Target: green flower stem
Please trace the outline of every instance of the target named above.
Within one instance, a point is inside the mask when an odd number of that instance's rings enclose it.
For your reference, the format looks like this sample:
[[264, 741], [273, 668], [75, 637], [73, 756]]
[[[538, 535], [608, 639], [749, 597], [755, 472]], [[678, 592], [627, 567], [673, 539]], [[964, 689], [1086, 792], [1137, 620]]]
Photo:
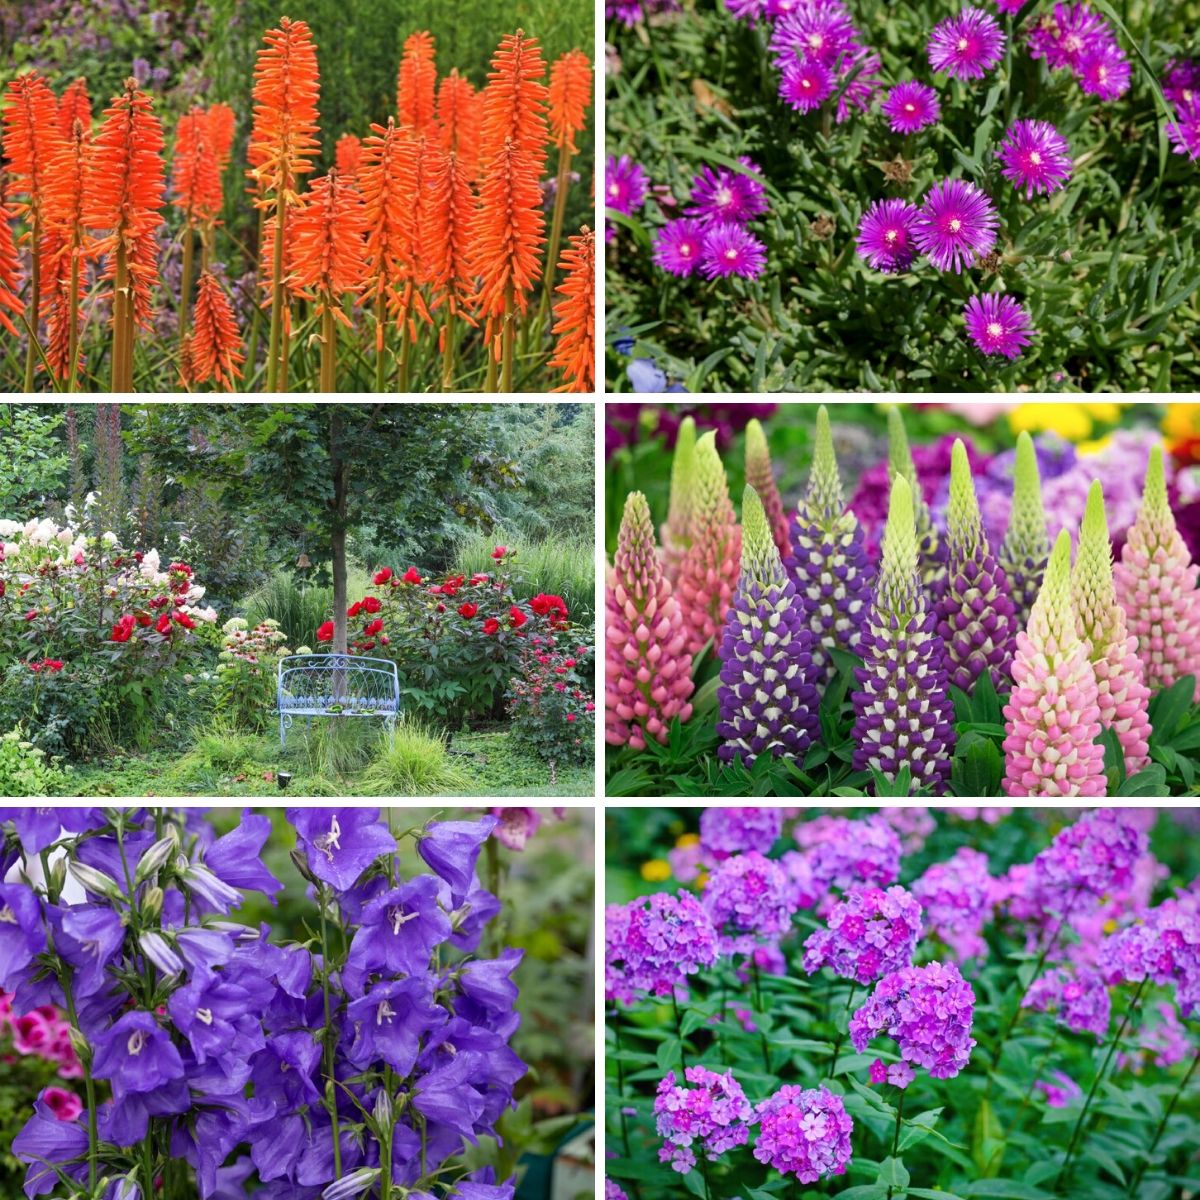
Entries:
[[334, 1086], [333, 1041], [329, 979], [329, 944], [327, 914], [327, 906], [329, 899], [329, 888], [323, 885], [319, 895], [322, 956], [322, 984], [324, 1012], [323, 1048], [326, 1079], [325, 1100], [330, 1113], [335, 1173], [335, 1180], [342, 1177], [340, 1150], [340, 1136], [337, 1111], [336, 1091]]
[[676, 1033], [679, 1043], [679, 1051], [682, 1073], [681, 1084], [685, 1084], [687, 1067], [684, 1045], [681, 1016], [674, 990], [672, 988], [672, 1006]]
[[[905, 1091], [900, 1089], [896, 1110], [896, 1119], [891, 1152], [891, 1156], [894, 1160], [898, 1153], [898, 1146], [903, 1117], [903, 1111], [905, 1095]], [[887, 1195], [887, 1200], [891, 1200], [893, 1193], [893, 1186], [889, 1183]]]
[[[761, 981], [761, 972], [757, 961], [751, 954], [750, 959], [752, 968], [754, 988], [755, 1010], [757, 1015], [764, 1015], [764, 1010], [762, 1002]], [[759, 1037], [765, 1074], [771, 1075], [769, 1051], [765, 1034], [759, 1025]]]
[[614, 1002], [612, 1026], [613, 1026], [615, 1047], [617, 1052], [616, 1063], [618, 1094], [618, 1111], [623, 1145], [624, 1157], [630, 1157], [630, 1149], [627, 1119], [623, 1103], [625, 1091], [624, 1066], [621, 1057], [623, 1049], [621, 1033], [622, 1017], [619, 1003]]
[[845, 1008], [842, 1015], [842, 1022], [847, 1026], [846, 1030], [839, 1030], [834, 1046], [829, 1068], [829, 1073], [827, 1077], [830, 1081], [834, 1078], [838, 1058], [848, 1032], [848, 1017], [857, 988], [857, 983], [852, 981]]
[[[94, 1082], [91, 1069], [91, 1057], [90, 1052], [85, 1056], [80, 1056], [84, 1075], [84, 1082], [87, 1105], [88, 1133], [88, 1165], [89, 1193], [95, 1193], [97, 1178], [97, 1158], [98, 1146], [97, 1119]], [[78, 1019], [71, 980], [71, 974], [69, 970], [61, 980], [69, 1018], [72, 1028], [79, 1030]]]
[[1091, 1105], [1100, 1084], [1132, 1019], [1148, 981], [1143, 979], [1139, 984], [1127, 1009], [1102, 1063], [1093, 1080], [1082, 1110], [1074, 1128], [1068, 1146], [1066, 1156], [1055, 1182], [1056, 1192], [1067, 1177]]
[[144, 1193], [148, 1198], [153, 1197], [155, 1192], [154, 1181], [154, 1156], [152, 1138], [152, 1134], [148, 1131], [142, 1143], [142, 1171], [144, 1183]]
[[1179, 1087], [1175, 1092], [1157, 1128], [1151, 1143], [1131, 1180], [1127, 1194], [1131, 1198], [1136, 1195], [1138, 1186], [1148, 1166], [1149, 1158], [1154, 1152], [1165, 1130], [1172, 1113], [1186, 1090], [1197, 1067], [1200, 1063], [1200, 1048], [1198, 1048], [1186, 1073]]

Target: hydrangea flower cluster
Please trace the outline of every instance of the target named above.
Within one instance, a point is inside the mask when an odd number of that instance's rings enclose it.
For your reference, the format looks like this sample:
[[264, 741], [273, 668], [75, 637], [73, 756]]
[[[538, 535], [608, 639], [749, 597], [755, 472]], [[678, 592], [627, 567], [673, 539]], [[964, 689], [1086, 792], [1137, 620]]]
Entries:
[[766, 855], [771, 849], [782, 831], [783, 815], [778, 807], [709, 807], [702, 812], [700, 822], [700, 843], [704, 851], [715, 860], [722, 860], [731, 856], [753, 850]]
[[1099, 969], [1107, 983], [1139, 982], [1148, 978], [1158, 985], [1174, 984], [1179, 1010], [1185, 1019], [1200, 1011], [1200, 918], [1195, 909], [1170, 899], [1147, 913], [1144, 922], [1117, 931], [1103, 942], [1099, 956]]
[[804, 1089], [794, 1085], [785, 1085], [756, 1107], [759, 1125], [754, 1152], [755, 1159], [784, 1174], [794, 1174], [801, 1183], [814, 1183], [824, 1177], [844, 1174], [852, 1155], [850, 1135], [854, 1127], [841, 1098], [824, 1087]]
[[766, 213], [768, 205], [761, 169], [747, 156], [739, 156], [740, 169], [723, 166], [703, 168], [693, 181], [689, 206], [684, 216], [670, 220], [655, 233], [654, 262], [665, 271], [682, 279], [698, 273], [710, 280], [734, 275], [754, 279], [761, 273], [766, 261], [766, 247], [747, 227], [750, 222]]
[[685, 1069], [685, 1082], [695, 1086], [677, 1085], [674, 1071], [668, 1073], [659, 1083], [653, 1108], [656, 1115], [658, 1133], [666, 1140], [659, 1152], [659, 1159], [681, 1174], [687, 1175], [696, 1163], [694, 1144], [698, 1143], [703, 1154], [712, 1162], [728, 1150], [746, 1143], [755, 1112], [730, 1070], [722, 1074], [698, 1066]]
[[933, 962], [921, 967], [908, 967], [887, 975], [877, 983], [868, 1001], [853, 1013], [850, 1022], [850, 1037], [856, 1051], [861, 1053], [875, 1036], [885, 1033], [896, 1041], [904, 1060], [925, 1068], [933, 1078], [952, 1078], [966, 1066], [976, 1041], [971, 1037], [975, 997], [971, 985], [963, 979], [956, 964]]
[[1054, 7], [1052, 14], [1045, 14], [1032, 29], [1028, 38], [1030, 56], [1036, 60], [1044, 60], [1051, 71], [1066, 70], [1073, 74], [1084, 91], [1106, 101], [1115, 100], [1128, 89], [1131, 75], [1130, 64], [1111, 27], [1101, 14], [1083, 0], [1068, 4], [1060, 0]]
[[1049, 846], [1036, 856], [1033, 867], [1036, 886], [1043, 901], [1062, 914], [1081, 900], [1093, 903], [1105, 894], [1128, 885], [1132, 881], [1135, 865], [1146, 849], [1147, 835], [1133, 821], [1125, 809], [1097, 809], [1085, 813], [1057, 834]]
[[815, 931], [805, 942], [804, 971], [810, 975], [828, 966], [836, 976], [868, 984], [887, 974], [910, 965], [922, 932], [922, 912], [920, 903], [902, 887], [895, 885], [884, 890], [876, 887], [852, 887], [828, 915], [827, 928]]
[[984, 956], [987, 946], [981, 935], [981, 928], [992, 912], [992, 889], [987, 855], [969, 846], [959, 848], [949, 860], [931, 865], [912, 885], [912, 893], [922, 907], [929, 932], [951, 949], [960, 960]]
[[605, 989], [607, 998], [631, 1003], [637, 993], [666, 996], [698, 970], [714, 963], [717, 958], [717, 934], [708, 912], [692, 894], [681, 890], [676, 897], [662, 892], [624, 905], [607, 906], [605, 922]]
[[717, 931], [719, 948], [722, 954], [751, 954], [758, 942], [776, 940], [790, 929], [792, 910], [787, 876], [778, 864], [755, 851], [725, 859], [713, 869], [704, 888], [703, 905]]
[[[312, 886], [322, 929], [316, 946], [271, 943], [262, 931], [229, 919], [247, 890], [273, 899], [283, 886], [261, 862], [271, 821], [247, 812], [233, 831], [217, 839], [199, 811], [111, 810], [89, 816], [85, 837], [52, 835], [52, 844], [69, 850], [69, 881], [61, 858], [43, 885], [0, 884], [0, 985], [14, 990], [14, 1009], [27, 1013], [48, 1002], [64, 1007], [92, 1052], [83, 1060], [87, 1107], [67, 1117], [42, 1100], [12, 1148], [28, 1166], [25, 1189], [29, 1197], [58, 1189], [61, 1175], [95, 1191], [99, 1167], [114, 1184], [109, 1197], [150, 1196], [169, 1159], [190, 1166], [201, 1200], [217, 1200], [255, 1171], [265, 1186], [258, 1194], [302, 1200], [367, 1194], [386, 1172], [403, 1192], [425, 1193], [472, 1141], [492, 1134], [526, 1068], [507, 1044], [518, 1023], [512, 977], [522, 952], [505, 949], [496, 959], [478, 955], [479, 943], [500, 902], [480, 886], [474, 866], [495, 819], [436, 822], [412, 833], [430, 873], [401, 878], [396, 872], [396, 840], [375, 809], [308, 808], [287, 813], [298, 837], [294, 861]], [[511, 1200], [514, 1188], [485, 1169], [463, 1174], [447, 1193], [461, 1200]], [[112, 1099], [96, 1103], [96, 1079], [109, 1081]], [[326, 933], [331, 921], [345, 932], [334, 941]], [[86, 898], [69, 901], [67, 889], [79, 887]], [[7, 871], [14, 858], [0, 854], [0, 869]]]
[[803, 858], [814, 888], [822, 894], [832, 888], [845, 891], [856, 885], [886, 887], [898, 879], [902, 852], [899, 838], [889, 822], [878, 813], [862, 819], [828, 816], [799, 824], [795, 831], [797, 841], [805, 850]]

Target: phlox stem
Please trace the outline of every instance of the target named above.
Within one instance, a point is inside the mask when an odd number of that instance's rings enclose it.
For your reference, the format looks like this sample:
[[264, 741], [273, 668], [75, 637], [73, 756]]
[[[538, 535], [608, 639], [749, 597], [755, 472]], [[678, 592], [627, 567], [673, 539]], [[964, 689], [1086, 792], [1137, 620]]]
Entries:
[[1197, 1067], [1200, 1063], [1200, 1048], [1198, 1048], [1186, 1073], [1179, 1087], [1175, 1092], [1159, 1123], [1151, 1143], [1131, 1180], [1127, 1195], [1132, 1200], [1148, 1165], [1149, 1158], [1155, 1151], [1170, 1118], [1178, 1102], [1186, 1090]]
[[672, 1005], [676, 1032], [679, 1043], [679, 1051], [682, 1075], [681, 1084], [686, 1081], [687, 1064], [685, 1055], [681, 1016], [676, 995], [672, 988]]
[[[835, 1074], [838, 1057], [846, 1036], [846, 1031], [839, 1030], [834, 1046], [829, 1069], [828, 1079], [832, 1080]], [[842, 1018], [845, 1024], [857, 989], [857, 983], [852, 983]]]
[[[896, 1159], [901, 1128], [905, 1094], [904, 1090], [900, 1090], [899, 1096], [896, 1108], [896, 1119], [891, 1152], [891, 1158]], [[893, 1185], [889, 1184], [887, 1195], [888, 1200], [891, 1200], [893, 1193]]]

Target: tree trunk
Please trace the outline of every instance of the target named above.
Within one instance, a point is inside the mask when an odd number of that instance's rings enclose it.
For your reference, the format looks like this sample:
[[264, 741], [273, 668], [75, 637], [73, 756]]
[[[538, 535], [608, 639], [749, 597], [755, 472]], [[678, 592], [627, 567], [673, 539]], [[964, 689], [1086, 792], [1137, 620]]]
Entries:
[[334, 653], [347, 653], [347, 570], [346, 547], [347, 481], [348, 465], [344, 459], [341, 442], [342, 430], [342, 417], [338, 405], [331, 406], [329, 448], [333, 485], [331, 542], [334, 636], [332, 646]]

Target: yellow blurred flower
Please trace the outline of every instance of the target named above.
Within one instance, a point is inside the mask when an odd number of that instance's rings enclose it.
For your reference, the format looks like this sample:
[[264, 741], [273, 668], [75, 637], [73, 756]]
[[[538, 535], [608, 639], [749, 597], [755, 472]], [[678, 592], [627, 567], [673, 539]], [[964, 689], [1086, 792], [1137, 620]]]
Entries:
[[1100, 454], [1112, 444], [1114, 436], [1110, 433], [1098, 439], [1081, 442], [1076, 446], [1079, 456], [1088, 456]]
[[654, 859], [646, 862], [642, 865], [640, 873], [645, 882], [663, 882], [671, 878], [671, 868], [669, 863], [662, 859]]
[[1041, 432], [1052, 432], [1074, 443], [1091, 437], [1094, 426], [1093, 418], [1085, 405], [1070, 403], [1029, 403], [1020, 405], [1009, 414], [1010, 428], [1015, 435], [1025, 431], [1033, 434]]
[[1103, 930], [1106, 935], [1110, 935], [1116, 931], [1117, 927], [1117, 923], [1115, 919], [1110, 918], [1103, 924]]
[[677, 848], [686, 848], [698, 844], [700, 840], [699, 835], [695, 833], [684, 833], [677, 838], [676, 845]]
[[1089, 403], [1082, 405], [1097, 423], [1106, 424], [1115, 424], [1120, 420], [1122, 408], [1128, 406], [1111, 402], [1106, 403]]
[[1170, 441], [1181, 440], [1200, 435], [1200, 404], [1173, 403], [1168, 405], [1162, 424], [1163, 431]]

